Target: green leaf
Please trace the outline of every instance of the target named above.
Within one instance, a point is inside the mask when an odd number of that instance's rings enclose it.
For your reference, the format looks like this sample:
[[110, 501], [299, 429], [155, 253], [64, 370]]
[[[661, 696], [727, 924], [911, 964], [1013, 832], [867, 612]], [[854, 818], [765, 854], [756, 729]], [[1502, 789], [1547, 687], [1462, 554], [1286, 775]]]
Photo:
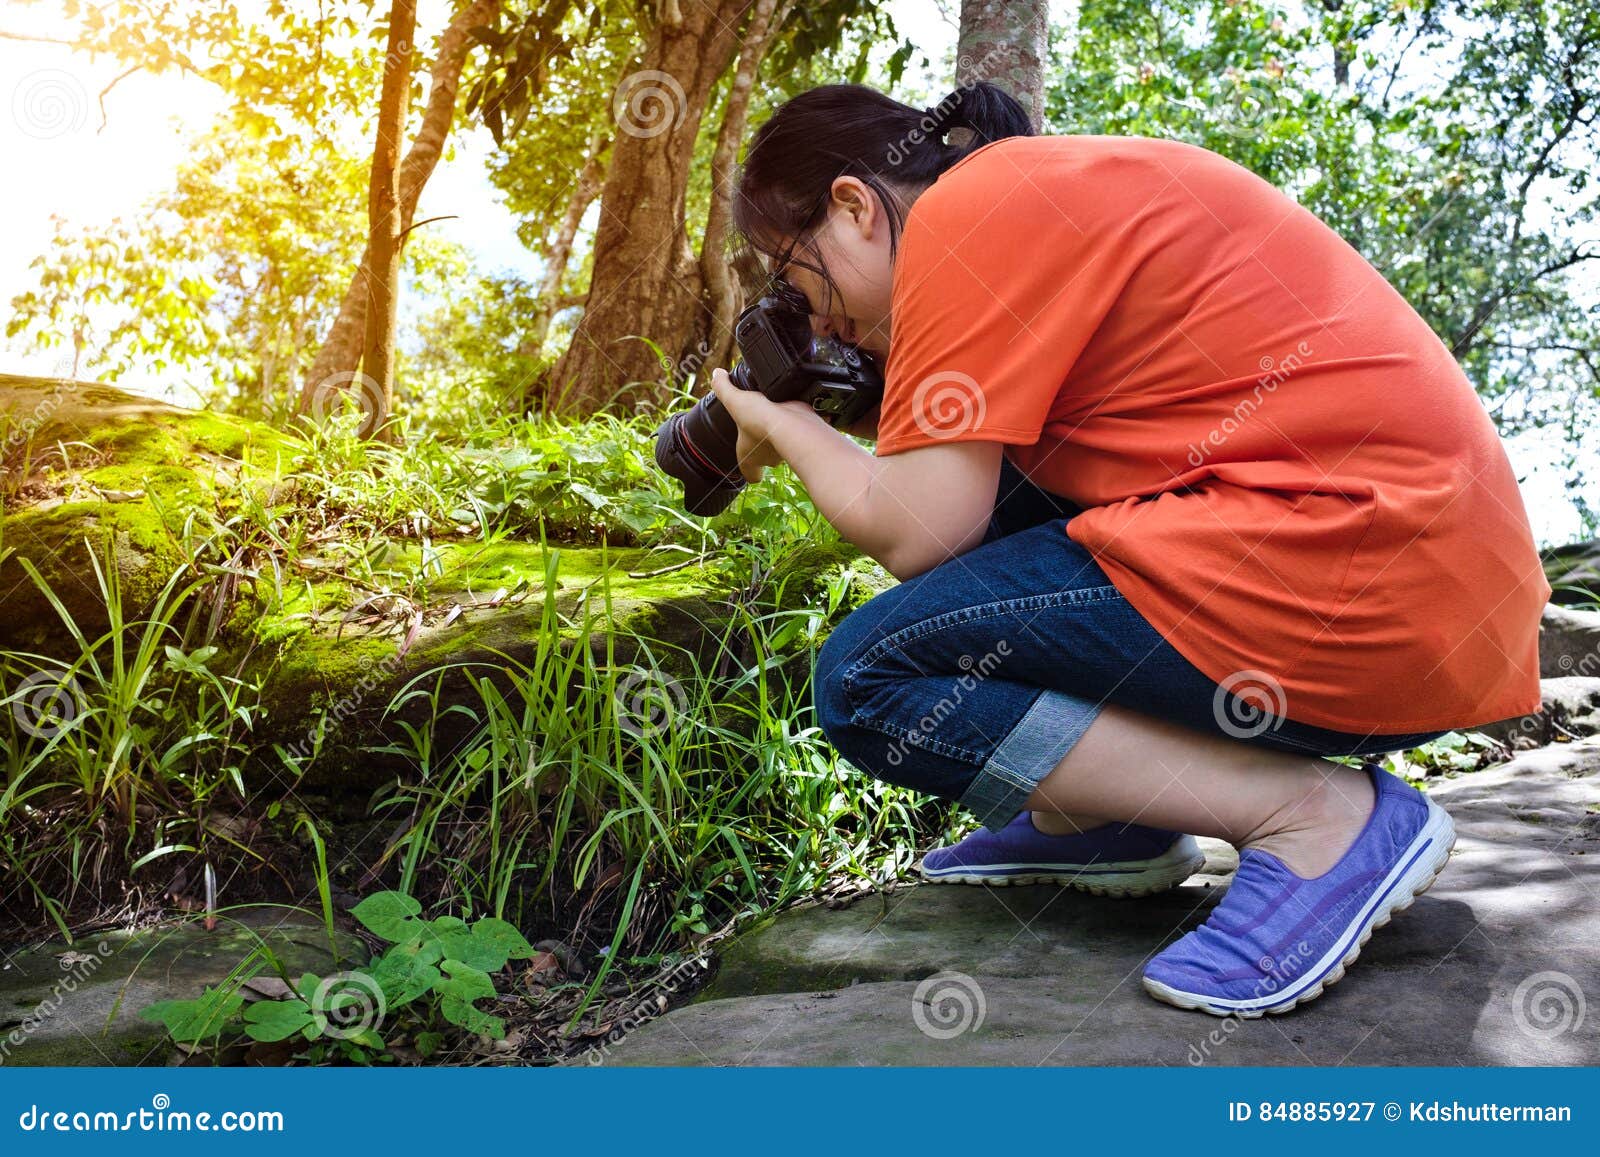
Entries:
[[431, 990], [443, 976], [433, 962], [439, 958], [431, 954], [437, 950], [437, 944], [398, 945], [390, 949], [368, 969], [380, 988], [389, 1007], [399, 1007], [417, 999]]
[[408, 940], [422, 930], [423, 922], [416, 919], [423, 909], [421, 903], [405, 893], [394, 891], [384, 891], [367, 896], [351, 912], [367, 929], [386, 940], [397, 942]]
[[315, 1023], [305, 1000], [293, 999], [284, 1001], [258, 1001], [244, 1009], [245, 1033], [255, 1040], [265, 1042], [281, 1041], [304, 1030], [306, 1026]]
[[502, 1019], [483, 1012], [472, 1005], [474, 1000], [494, 997], [496, 993], [492, 980], [487, 974], [458, 960], [446, 959], [442, 966], [449, 978], [436, 984], [435, 989], [441, 996], [441, 1013], [451, 1022], [471, 1032], [485, 1034], [497, 1039], [504, 1037], [504, 1023]]
[[143, 1019], [164, 1024], [174, 1041], [189, 1043], [210, 1039], [218, 1035], [232, 1024], [244, 1003], [243, 997], [235, 990], [206, 988], [201, 997], [191, 1000], [170, 1000], [158, 1002], [140, 1010], [139, 1016]]
[[533, 949], [515, 926], [499, 918], [485, 917], [477, 922], [468, 930], [457, 931], [441, 937], [446, 956], [487, 972], [498, 971], [510, 959], [524, 959], [533, 956]]

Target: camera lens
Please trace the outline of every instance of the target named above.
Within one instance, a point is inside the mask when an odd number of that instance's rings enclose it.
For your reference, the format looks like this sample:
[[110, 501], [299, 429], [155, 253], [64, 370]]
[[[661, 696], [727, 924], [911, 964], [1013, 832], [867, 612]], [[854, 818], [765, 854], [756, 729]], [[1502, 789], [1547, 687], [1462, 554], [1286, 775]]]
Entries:
[[[655, 460], [663, 471], [682, 482], [684, 489], [684, 507], [690, 513], [703, 517], [713, 515], [726, 508], [745, 483], [738, 470], [737, 447], [738, 427], [716, 396], [707, 394], [688, 410], [669, 417], [656, 431]], [[741, 370], [748, 374], [742, 362], [730, 374], [736, 385], [746, 389], [740, 378]]]

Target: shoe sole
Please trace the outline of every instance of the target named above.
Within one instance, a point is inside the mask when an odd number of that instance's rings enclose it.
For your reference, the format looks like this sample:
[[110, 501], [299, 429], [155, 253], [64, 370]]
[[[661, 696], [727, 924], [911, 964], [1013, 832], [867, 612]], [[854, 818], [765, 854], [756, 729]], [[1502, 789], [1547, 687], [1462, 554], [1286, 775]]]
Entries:
[[1432, 886], [1447, 864], [1457, 839], [1454, 824], [1447, 812], [1431, 800], [1425, 799], [1429, 810], [1428, 821], [1370, 902], [1366, 913], [1349, 927], [1361, 929], [1352, 939], [1350, 929], [1309, 973], [1317, 979], [1289, 996], [1268, 997], [1253, 1001], [1232, 1001], [1179, 990], [1145, 976], [1143, 986], [1154, 998], [1182, 1009], [1200, 1011], [1219, 1017], [1259, 1018], [1265, 1014], [1281, 1015], [1313, 1000], [1342, 978], [1376, 929], [1388, 925], [1394, 914], [1404, 910]]
[[1204, 865], [1205, 856], [1192, 836], [1183, 835], [1160, 857], [1147, 860], [1113, 863], [1042, 865], [997, 865], [987, 870], [997, 874], [986, 875], [974, 870], [952, 869], [943, 873], [931, 873], [920, 865], [918, 871], [925, 882], [937, 884], [959, 884], [995, 887], [1053, 884], [1100, 896], [1116, 898], [1134, 898], [1168, 890], [1184, 882]]

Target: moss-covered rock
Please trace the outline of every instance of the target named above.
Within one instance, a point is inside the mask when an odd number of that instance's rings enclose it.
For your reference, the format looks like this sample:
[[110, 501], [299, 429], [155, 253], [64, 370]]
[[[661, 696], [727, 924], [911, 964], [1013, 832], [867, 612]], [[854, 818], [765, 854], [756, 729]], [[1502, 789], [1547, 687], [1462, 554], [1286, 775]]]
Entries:
[[0, 456], [4, 518], [0, 522], [0, 555], [0, 592], [4, 592], [5, 614], [0, 617], [0, 648], [58, 654], [70, 649], [69, 633], [49, 600], [20, 564], [27, 558], [86, 637], [95, 638], [108, 627], [104, 597], [91, 557], [114, 565], [128, 619], [145, 614], [168, 579], [191, 558], [184, 524], [194, 509], [211, 504], [220, 490], [235, 485], [247, 465], [270, 473], [283, 450], [282, 436], [267, 426], [204, 411], [183, 409], [100, 384], [0, 374]]
[[[420, 727], [436, 714], [435, 750], [447, 750], [471, 720], [450, 706], [472, 704], [467, 665], [506, 683], [505, 672], [533, 664], [553, 646], [595, 648], [598, 665], [646, 665], [683, 679], [724, 659], [724, 646], [751, 618], [816, 606], [842, 613], [890, 583], [886, 575], [834, 537], [796, 544], [745, 590], [724, 555], [698, 560], [680, 552], [441, 537], [352, 541], [347, 533], [254, 563], [254, 580], [236, 565], [237, 584], [226, 600], [200, 595], [206, 613], [225, 605], [212, 668], [261, 684], [261, 707], [250, 732], [255, 784], [269, 788], [289, 769], [274, 748], [287, 752], [302, 789], [364, 793], [414, 768], [404, 756], [374, 751], [403, 737], [400, 720]], [[92, 640], [107, 628], [107, 613], [90, 556], [111, 558], [124, 598], [124, 622], [142, 617], [171, 576], [194, 577], [197, 542], [247, 500], [298, 501], [298, 481], [286, 476], [303, 447], [260, 423], [175, 407], [102, 385], [0, 375], [0, 413], [7, 465], [0, 556], [0, 648], [77, 658], [79, 651], [55, 609], [22, 569], [24, 559], [37, 569], [79, 631]], [[395, 719], [384, 714], [398, 691], [429, 672], [439, 672], [436, 706], [415, 701]], [[807, 660], [802, 652], [778, 674], [803, 679]]]

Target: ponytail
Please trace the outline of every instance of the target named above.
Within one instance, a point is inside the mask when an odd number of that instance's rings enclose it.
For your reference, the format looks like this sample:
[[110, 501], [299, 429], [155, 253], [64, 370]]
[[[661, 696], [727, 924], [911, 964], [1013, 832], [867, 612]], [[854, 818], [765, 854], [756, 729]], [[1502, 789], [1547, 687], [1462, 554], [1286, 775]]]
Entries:
[[841, 176], [855, 176], [876, 192], [888, 211], [891, 249], [896, 243], [911, 201], [943, 173], [978, 148], [1008, 137], [1033, 135], [1031, 124], [1023, 107], [1003, 90], [985, 81], [962, 85], [928, 110], [916, 109], [863, 85], [828, 85], [809, 90], [785, 102], [757, 131], [746, 155], [733, 198], [733, 227], [746, 246], [777, 258], [784, 239], [797, 239], [822, 217], [834, 181]]

